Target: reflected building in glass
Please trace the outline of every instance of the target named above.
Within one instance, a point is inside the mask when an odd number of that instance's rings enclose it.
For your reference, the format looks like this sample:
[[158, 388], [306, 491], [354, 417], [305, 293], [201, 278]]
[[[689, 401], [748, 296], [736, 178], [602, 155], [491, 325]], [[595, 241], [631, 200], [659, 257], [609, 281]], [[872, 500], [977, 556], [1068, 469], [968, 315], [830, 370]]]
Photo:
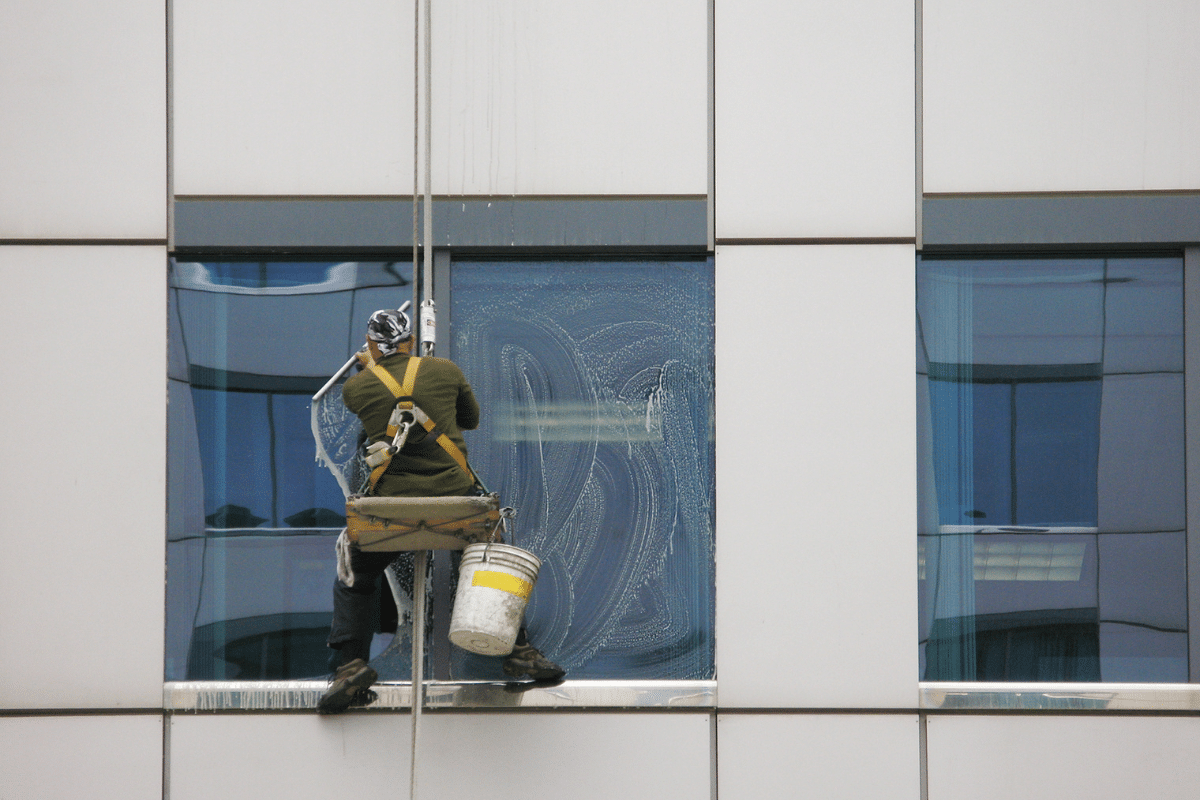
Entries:
[[918, 265], [918, 376], [920, 641], [923, 679], [934, 681], [1028, 681], [1187, 682], [1188, 676], [1182, 258], [925, 259]]

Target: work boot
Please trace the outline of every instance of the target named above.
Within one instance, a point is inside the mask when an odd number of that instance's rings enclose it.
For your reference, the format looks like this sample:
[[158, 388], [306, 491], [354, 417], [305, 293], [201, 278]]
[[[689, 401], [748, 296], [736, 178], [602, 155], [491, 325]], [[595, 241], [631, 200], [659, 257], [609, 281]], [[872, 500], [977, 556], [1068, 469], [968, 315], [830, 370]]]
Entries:
[[526, 631], [523, 627], [519, 632], [513, 651], [504, 659], [502, 667], [505, 674], [515, 678], [526, 676], [537, 682], [555, 682], [565, 677], [565, 670], [547, 658], [529, 643]]
[[322, 714], [335, 714], [343, 712], [352, 705], [364, 705], [372, 701], [374, 693], [369, 688], [377, 678], [377, 672], [368, 666], [363, 659], [357, 658], [337, 668], [330, 687], [318, 702], [318, 711]]

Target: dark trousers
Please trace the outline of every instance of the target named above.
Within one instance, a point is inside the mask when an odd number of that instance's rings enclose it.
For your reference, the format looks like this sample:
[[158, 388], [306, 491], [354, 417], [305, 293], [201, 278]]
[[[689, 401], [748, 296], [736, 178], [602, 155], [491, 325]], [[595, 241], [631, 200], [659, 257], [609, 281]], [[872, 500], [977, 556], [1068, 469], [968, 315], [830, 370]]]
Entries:
[[377, 616], [377, 589], [384, 570], [399, 554], [395, 552], [364, 552], [352, 544], [351, 551], [351, 567], [355, 580], [353, 586], [347, 586], [339, 579], [335, 579], [333, 594], [333, 615], [330, 633], [327, 644], [337, 651], [330, 663], [333, 669], [356, 658], [368, 660]]

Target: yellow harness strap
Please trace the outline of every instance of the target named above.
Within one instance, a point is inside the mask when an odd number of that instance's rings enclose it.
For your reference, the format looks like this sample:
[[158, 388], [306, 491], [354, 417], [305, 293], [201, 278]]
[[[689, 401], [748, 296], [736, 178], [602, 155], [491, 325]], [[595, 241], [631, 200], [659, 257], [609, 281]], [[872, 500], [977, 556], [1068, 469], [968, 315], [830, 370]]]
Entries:
[[[368, 367], [372, 372], [396, 398], [407, 397], [411, 399], [398, 403], [401, 408], [413, 408], [411, 397], [421, 360], [421, 357], [410, 357], [407, 364], [402, 384], [397, 383], [390, 373], [373, 361]], [[372, 470], [369, 479], [370, 488], [373, 489], [390, 464], [390, 458]], [[386, 430], [386, 437], [389, 442], [395, 437], [398, 427], [389, 420], [389, 424]]]
[[[412, 396], [416, 378], [420, 365], [421, 357], [410, 357], [406, 367], [402, 385], [396, 382], [392, 375], [385, 369], [374, 363], [369, 367], [373, 373], [389, 390], [397, 398], [409, 398], [397, 404], [402, 408], [413, 408]], [[388, 435], [395, 436], [395, 426], [389, 426]]]
[[412, 410], [417, 421], [426, 430], [428, 434], [434, 436], [436, 441], [469, 476], [474, 481], [476, 477], [468, 464], [465, 456], [453, 441], [436, 427], [436, 423], [430, 418], [418, 407], [414, 406]]
[[[460, 448], [444, 433], [436, 428], [436, 423], [413, 402], [412, 395], [421, 358], [414, 356], [408, 360], [402, 384], [397, 383], [391, 374], [385, 369], [373, 363], [369, 365], [369, 369], [388, 389], [398, 401], [397, 406], [403, 409], [411, 410], [416, 421], [426, 430], [427, 434], [435, 437], [435, 442], [443, 448], [466, 474], [476, 483], [476, 478]], [[370, 484], [372, 490], [390, 464], [390, 459], [371, 471]], [[398, 426], [389, 423], [386, 434], [389, 441], [395, 436]]]

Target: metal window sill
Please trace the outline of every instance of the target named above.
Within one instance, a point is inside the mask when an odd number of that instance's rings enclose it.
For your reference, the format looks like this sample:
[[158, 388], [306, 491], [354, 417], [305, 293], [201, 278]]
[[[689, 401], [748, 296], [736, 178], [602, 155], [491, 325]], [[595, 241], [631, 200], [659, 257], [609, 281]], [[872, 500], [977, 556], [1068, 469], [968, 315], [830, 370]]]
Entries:
[[[716, 707], [716, 681], [598, 681], [566, 681], [559, 685], [518, 690], [519, 685], [487, 681], [446, 682], [431, 681], [425, 682], [425, 710], [454, 709], [686, 709], [711, 709]], [[320, 697], [328, 687], [327, 681], [193, 681], [164, 683], [163, 701], [165, 710], [180, 712], [239, 712], [315, 710]], [[406, 711], [411, 708], [412, 692], [409, 682], [381, 682], [372, 687], [379, 698], [363, 711]]]
[[922, 710], [977, 711], [1166, 712], [1200, 712], [1200, 684], [1100, 683], [989, 683], [921, 682], [919, 706]]

